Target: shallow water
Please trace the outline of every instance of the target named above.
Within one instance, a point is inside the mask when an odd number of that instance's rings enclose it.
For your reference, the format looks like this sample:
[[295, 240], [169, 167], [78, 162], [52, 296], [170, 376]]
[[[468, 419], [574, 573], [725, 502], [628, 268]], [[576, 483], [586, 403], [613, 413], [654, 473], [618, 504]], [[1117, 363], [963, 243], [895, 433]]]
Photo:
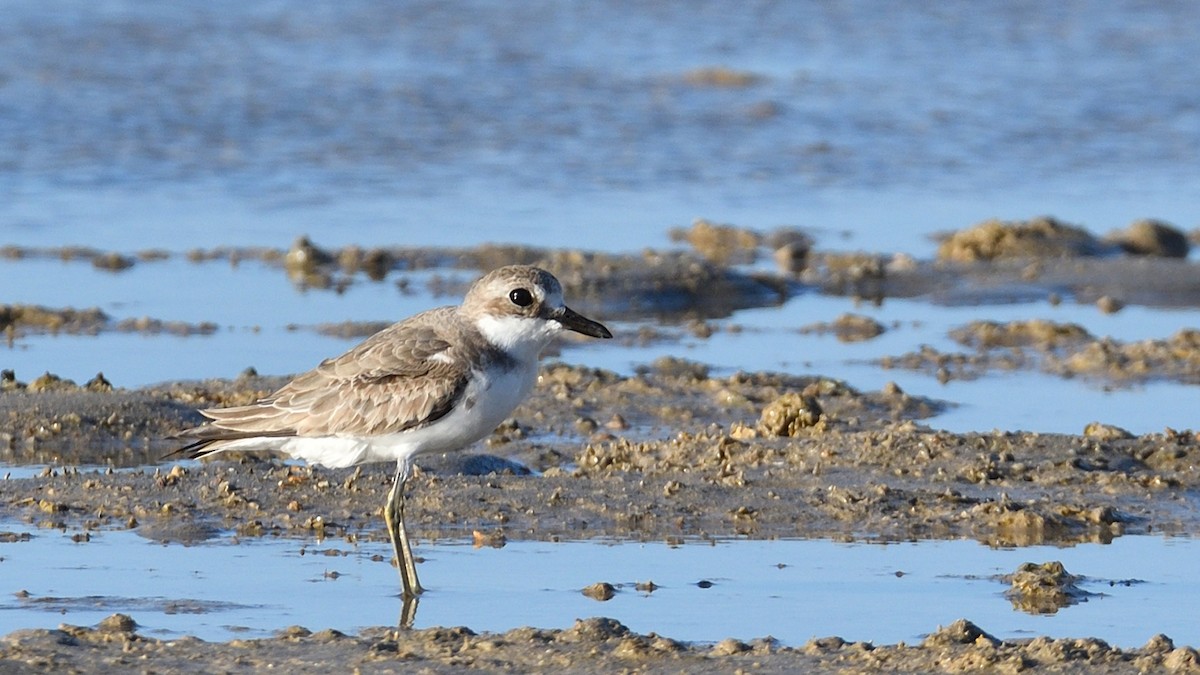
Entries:
[[[577, 617], [609, 616], [634, 629], [693, 642], [771, 636], [790, 646], [828, 635], [879, 643], [916, 642], [938, 626], [966, 617], [998, 637], [1098, 637], [1120, 647], [1138, 647], [1160, 631], [1183, 644], [1200, 642], [1200, 619], [1193, 610], [1200, 597], [1200, 577], [1193, 563], [1200, 551], [1196, 540], [1122, 536], [1109, 545], [993, 549], [968, 540], [868, 545], [806, 540], [689, 542], [685, 544], [519, 541], [494, 550], [456, 541], [420, 542], [422, 582], [430, 589], [417, 606], [415, 627], [466, 625], [477, 631], [504, 631], [518, 626], [569, 627]], [[398, 581], [393, 567], [371, 556], [389, 557], [389, 545], [271, 539], [222, 540], [201, 545], [159, 544], [125, 531], [94, 532], [88, 543], [74, 543], [61, 531], [33, 530], [29, 541], [0, 544], [0, 635], [19, 628], [89, 625], [116, 611], [132, 614], [145, 634], [163, 638], [191, 634], [207, 640], [268, 636], [289, 625], [354, 631], [365, 626], [394, 625], [399, 618]], [[1013, 572], [1022, 562], [1062, 561], [1069, 572], [1087, 577], [1082, 587], [1096, 596], [1051, 615], [1032, 615], [1016, 610], [1003, 595], [1008, 586], [992, 577]], [[597, 582], [611, 582], [619, 592], [605, 603], [584, 597], [580, 589]], [[647, 581], [658, 587], [650, 593], [635, 588]], [[2, 530], [26, 531], [9, 523]]]
[[[270, 2], [155, 6], [121, 0], [62, 0], [51, 13], [23, 4], [9, 8], [0, 31], [0, 158], [0, 227], [14, 244], [89, 244], [112, 248], [284, 243], [303, 230], [330, 244], [460, 244], [494, 240], [628, 250], [650, 244], [662, 228], [701, 216], [763, 228], [787, 223], [825, 231], [827, 246], [920, 252], [923, 234], [991, 217], [1024, 218], [1047, 212], [1103, 231], [1149, 215], [1195, 226], [1200, 120], [1193, 94], [1200, 89], [1193, 3], [1086, 0], [1052, 4], [995, 0], [951, 7], [851, 0], [823, 3], [667, 3], [509, 4], [484, 2]], [[725, 68], [751, 77], [743, 86], [709, 86], [695, 81], [704, 68]]]

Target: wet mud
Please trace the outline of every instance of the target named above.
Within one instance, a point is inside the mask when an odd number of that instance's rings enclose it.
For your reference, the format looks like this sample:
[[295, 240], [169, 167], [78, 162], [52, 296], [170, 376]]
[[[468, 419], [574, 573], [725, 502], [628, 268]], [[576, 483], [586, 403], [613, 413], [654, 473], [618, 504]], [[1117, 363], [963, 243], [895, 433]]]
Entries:
[[[1075, 435], [999, 431], [957, 434], [928, 427], [925, 420], [951, 403], [912, 395], [893, 384], [866, 393], [832, 378], [760, 372], [713, 376], [706, 365], [667, 357], [627, 375], [584, 367], [547, 363], [531, 398], [471, 454], [424, 458], [410, 484], [407, 523], [418, 540], [471, 536], [498, 546], [511, 539], [677, 540], [716, 537], [819, 537], [877, 541], [970, 538], [995, 546], [1105, 542], [1128, 533], [1200, 533], [1200, 433], [1184, 429], [1134, 435], [1101, 419]], [[0, 463], [48, 465], [38, 476], [0, 479], [0, 517], [76, 533], [82, 546], [93, 529], [130, 528], [158, 541], [200, 542], [232, 531], [243, 537], [324, 537], [387, 541], [381, 510], [392, 479], [392, 466], [327, 471], [263, 456], [225, 456], [206, 464], [162, 459], [177, 447], [168, 436], [199, 421], [198, 408], [246, 403], [273, 391], [284, 379], [256, 376], [125, 389], [100, 377], [84, 384], [7, 372], [0, 387]], [[965, 620], [933, 631], [921, 644], [878, 646], [831, 637], [786, 647], [769, 639], [701, 645], [634, 633], [610, 619], [587, 619], [568, 630], [519, 629], [501, 634], [476, 634], [465, 628], [413, 630], [372, 629], [355, 636], [295, 627], [272, 639], [210, 644], [191, 638], [163, 642], [140, 634], [133, 618], [117, 616], [95, 627], [19, 631], [0, 640], [0, 663], [58, 671], [122, 669], [132, 663], [188, 672], [278, 667], [301, 672], [336, 663], [370, 672], [549, 669], [796, 672], [890, 671], [1187, 672], [1200, 668], [1198, 653], [1159, 635], [1142, 649], [1116, 650], [1098, 639], [1000, 641]], [[822, 253], [795, 235], [744, 237], [725, 226], [698, 223], [678, 237], [700, 251], [628, 256], [492, 247], [464, 252], [322, 251], [308, 241], [261, 257], [307, 277], [337, 279], [353, 266], [377, 266], [386, 281], [420, 265], [487, 266], [501, 262], [541, 262], [555, 271], [575, 298], [627, 318], [667, 313], [691, 335], [704, 337], [711, 317], [813, 291], [864, 297], [925, 297], [934, 302], [1009, 302], [1045, 294], [1087, 303], [1106, 295], [1130, 303], [1196, 306], [1197, 267], [1184, 259], [1086, 247], [1063, 264], [1043, 265], [1037, 257], [918, 261], [899, 256]], [[1197, 383], [1200, 371], [1195, 330], [1141, 343], [1122, 344], [1066, 323], [973, 323], [953, 333], [964, 353], [896, 355], [881, 366], [945, 370], [947, 378], [976, 376], [996, 368], [1029, 368], [1114, 382], [1154, 377]], [[1071, 599], [1070, 577], [1042, 564], [1013, 574], [1014, 601], [1043, 602], [1031, 589], [1049, 588], [1050, 604]], [[806, 327], [848, 340], [870, 339], [888, 329], [868, 319], [850, 314], [833, 323]], [[356, 335], [373, 327], [348, 324], [320, 328], [335, 335]], [[778, 263], [776, 272], [747, 272], [739, 265], [765, 259]], [[679, 339], [668, 327], [633, 339]], [[447, 276], [444, 293], [457, 293], [459, 283]], [[1043, 225], [1040, 236], [1064, 229]], [[158, 257], [129, 256], [151, 265]]]
[[816, 638], [801, 646], [785, 646], [768, 637], [745, 642], [731, 638], [711, 645], [685, 643], [652, 633], [638, 634], [610, 618], [579, 619], [570, 629], [519, 628], [503, 633], [476, 633], [464, 627], [413, 630], [373, 629], [351, 636], [332, 630], [313, 631], [296, 625], [269, 639], [237, 640], [217, 645], [194, 638], [162, 640], [140, 634], [132, 617], [115, 613], [94, 627], [62, 626], [56, 630], [22, 630], [0, 639], [0, 662], [55, 672], [122, 672], [150, 666], [161, 672], [246, 672], [270, 669], [282, 672], [328, 672], [331, 663], [348, 672], [556, 672], [821, 673], [866, 672], [922, 673], [939, 672], [1051, 672], [1062, 673], [1195, 672], [1200, 656], [1193, 648], [1175, 645], [1169, 638], [1158, 634], [1139, 649], [1117, 649], [1095, 638], [1001, 641], [965, 619], [934, 629], [920, 644], [883, 646], [831, 637]]
[[[997, 546], [1103, 541], [1131, 532], [1200, 532], [1200, 516], [1190, 498], [1200, 483], [1200, 439], [1193, 433], [1064, 435], [1014, 433], [954, 434], [925, 428], [919, 421], [941, 404], [899, 391], [857, 392], [833, 380], [760, 373], [711, 378], [702, 369], [671, 362], [634, 377], [557, 364], [546, 367], [534, 397], [484, 443], [489, 454], [423, 460], [409, 491], [408, 524], [419, 540], [471, 536], [501, 545], [512, 538], [666, 540], [718, 537], [821, 537], [879, 541], [968, 537]], [[627, 668], [715, 672], [754, 665], [767, 672], [892, 668], [905, 672], [986, 668], [1172, 672], [1195, 663], [1195, 652], [1160, 640], [1140, 650], [1119, 650], [1093, 639], [1000, 642], [969, 626], [936, 631], [921, 645], [880, 647], [830, 638], [788, 648], [769, 641], [684, 644], [656, 635], [637, 635], [603, 620], [588, 620], [567, 631], [525, 629], [477, 636], [465, 628], [367, 632], [354, 636], [294, 629], [277, 638], [213, 644], [193, 639], [162, 641], [107, 626], [19, 632], [0, 641], [0, 659], [55, 670], [114, 668], [143, 656], [162, 668], [197, 669], [185, 663], [196, 654], [235, 669], [275, 664], [303, 670], [332, 658], [382, 672], [420, 666], [431, 670], [565, 667], [602, 672]], [[197, 544], [233, 531], [240, 537], [287, 537], [387, 541], [380, 510], [391, 483], [390, 466], [332, 471], [248, 455], [204, 464], [167, 462], [150, 469], [48, 469], [37, 477], [0, 480], [0, 516], [71, 532], [82, 546], [95, 529], [130, 528], [155, 541]], [[191, 423], [193, 406], [244, 400], [270, 388], [267, 381], [245, 379], [133, 392], [9, 392], [29, 429], [50, 429], [67, 410], [120, 408], [118, 418], [83, 417], [54, 436], [11, 438], [5, 461], [27, 451], [56, 453], [54, 464], [97, 463], [122, 456], [129, 465], [143, 465], [173, 448], [159, 436]]]
[[1011, 585], [1006, 594], [1016, 609], [1033, 614], [1053, 614], [1065, 607], [1084, 601], [1094, 594], [1081, 588], [1078, 584], [1083, 580], [1080, 576], [1069, 573], [1059, 560], [1043, 563], [1024, 563], [1013, 573], [1001, 579]]
[[1116, 386], [1156, 381], [1171, 381], [1192, 384], [1200, 383], [1200, 330], [1187, 328], [1167, 337], [1128, 342], [1093, 335], [1078, 325], [1041, 320], [1002, 322], [973, 322], [952, 330], [950, 336], [972, 352], [945, 352], [926, 346], [916, 351], [878, 360], [883, 368], [902, 368], [934, 373], [943, 382], [959, 379], [975, 379], [991, 371], [1036, 370], [1066, 378], [1083, 377]]
[[[957, 434], [927, 428], [919, 422], [942, 404], [889, 387], [881, 392], [858, 392], [834, 380], [761, 373], [711, 377], [695, 371], [625, 375], [553, 364], [545, 369], [535, 394], [483, 444], [486, 456], [455, 455], [425, 459], [412, 483], [408, 519], [418, 536], [434, 538], [479, 530], [536, 538], [815, 537], [881, 540], [970, 537], [998, 546], [1109, 540], [1124, 533], [1200, 531], [1200, 517], [1187, 495], [1200, 485], [1200, 438], [1193, 432], [1172, 430], [1139, 436], [1097, 427], [1077, 436], [1003, 431]], [[0, 481], [0, 513], [48, 527], [75, 529], [203, 523], [244, 533], [307, 536], [316, 527], [325, 535], [387, 539], [377, 514], [391, 482], [391, 466], [332, 471], [252, 455], [208, 464], [166, 462], [152, 469], [49, 469], [41, 476]], [[131, 392], [16, 392], [5, 397], [10, 430], [0, 454], [7, 463], [146, 466], [175, 448], [165, 436], [195, 421], [194, 407], [248, 400], [271, 389], [252, 377], [240, 381]]]
[[[470, 248], [323, 248], [302, 235], [287, 249], [259, 247], [222, 247], [192, 250], [180, 255], [158, 252], [134, 255], [61, 247], [54, 248], [0, 247], [0, 260], [55, 259], [69, 263], [117, 256], [150, 264], [182, 258], [194, 263], [259, 264], [282, 270], [299, 289], [340, 292], [352, 284], [391, 281], [403, 292], [409, 285], [408, 273], [438, 269], [427, 284], [434, 296], [459, 300], [477, 273], [510, 264], [534, 264], [555, 272], [575, 307], [613, 319], [724, 317], [739, 309], [782, 304], [794, 289], [778, 275], [749, 271], [684, 251], [644, 251], [633, 255], [553, 249], [514, 245], [488, 245]], [[0, 329], [7, 331], [96, 333], [106, 330], [202, 334], [218, 327], [205, 323], [195, 325], [134, 319], [114, 324], [102, 311], [92, 308], [54, 308], [0, 305]], [[748, 238], [750, 256], [764, 246], [789, 245], [804, 238], [796, 233], [767, 238]], [[134, 267], [132, 263], [113, 271], [118, 272]]]
[[0, 304], [0, 328], [10, 346], [15, 339], [42, 334], [97, 335], [104, 332], [135, 333], [146, 335], [169, 334], [179, 336], [207, 335], [217, 331], [217, 324], [210, 322], [191, 323], [180, 321], [167, 321], [147, 317], [114, 319], [97, 308], [50, 308], [41, 306], [14, 304]]
[[1025, 221], [1009, 222], [990, 220], [944, 236], [936, 253], [939, 260], [965, 262], [1017, 258], [1066, 258], [1110, 255], [1120, 252], [1136, 255], [1176, 258], [1185, 258], [1191, 248], [1186, 234], [1168, 223], [1149, 219], [1137, 220], [1124, 230], [1111, 233], [1106, 237], [1096, 237], [1083, 228], [1051, 217], [1040, 217]]

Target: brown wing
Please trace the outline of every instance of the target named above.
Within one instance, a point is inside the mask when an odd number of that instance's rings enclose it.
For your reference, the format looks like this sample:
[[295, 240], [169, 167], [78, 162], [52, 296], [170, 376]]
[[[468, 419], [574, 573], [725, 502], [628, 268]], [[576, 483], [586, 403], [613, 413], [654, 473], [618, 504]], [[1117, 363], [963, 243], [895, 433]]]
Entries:
[[257, 437], [320, 436], [336, 434], [373, 435], [398, 432], [426, 425], [444, 416], [464, 393], [470, 372], [443, 335], [452, 307], [426, 312], [385, 329], [339, 357], [328, 360], [296, 378], [270, 396], [251, 405], [200, 411], [213, 422], [178, 435], [196, 441], [180, 451], [195, 456], [220, 449], [213, 446], [223, 441]]

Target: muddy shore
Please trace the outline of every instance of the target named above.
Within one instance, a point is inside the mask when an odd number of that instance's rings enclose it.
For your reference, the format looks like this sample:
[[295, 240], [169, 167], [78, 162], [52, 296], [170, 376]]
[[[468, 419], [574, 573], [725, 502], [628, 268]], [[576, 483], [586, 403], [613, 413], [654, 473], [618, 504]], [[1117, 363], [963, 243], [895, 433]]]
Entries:
[[827, 636], [796, 647], [781, 646], [768, 638], [746, 642], [730, 639], [709, 646], [683, 643], [656, 634], [638, 635], [612, 619], [588, 618], [565, 630], [516, 629], [500, 634], [477, 634], [464, 627], [414, 630], [371, 629], [353, 637], [329, 630], [314, 632], [298, 626], [282, 631], [278, 638], [213, 644], [192, 638], [164, 641], [140, 635], [132, 618], [115, 614], [94, 628], [64, 626], [57, 630], [33, 630], [14, 632], [0, 641], [0, 663], [57, 672], [128, 672], [132, 669], [175, 672], [245, 672], [269, 669], [281, 672], [328, 672], [332, 667], [345, 672], [380, 673], [406, 672], [449, 673], [466, 671], [619, 673], [648, 672], [726, 673], [963, 672], [1049, 672], [1062, 673], [1195, 672], [1200, 657], [1194, 649], [1176, 646], [1167, 636], [1156, 636], [1140, 649], [1120, 650], [1094, 639], [1035, 639], [1019, 642], [998, 640], [965, 619], [932, 631], [920, 644], [879, 646]]
[[[1136, 436], [1101, 420], [1076, 434], [1036, 434], [1016, 430], [955, 434], [928, 427], [926, 420], [948, 403], [886, 387], [881, 391], [859, 392], [831, 377], [757, 372], [714, 377], [703, 364], [665, 358], [629, 375], [558, 363], [547, 363], [533, 396], [471, 454], [428, 458], [410, 484], [407, 520], [418, 541], [478, 534], [495, 539], [581, 539], [676, 540], [715, 537], [820, 537], [882, 541], [969, 538], [996, 546], [1105, 542], [1129, 533], [1200, 534], [1200, 432], [1170, 429]], [[195, 408], [245, 403], [270, 392], [284, 381], [249, 373], [235, 380], [184, 382], [130, 390], [99, 379], [80, 385], [46, 377], [26, 381], [9, 372], [0, 383], [0, 463], [48, 465], [40, 476], [0, 480], [0, 518], [73, 532], [129, 527], [155, 540], [195, 543], [233, 531], [243, 537], [326, 537], [387, 541], [380, 509], [391, 483], [390, 466], [330, 471], [259, 456], [231, 457], [204, 463], [162, 460], [175, 447], [166, 437], [200, 420]], [[100, 626], [21, 631], [0, 639], [0, 668], [111, 672], [132, 667], [190, 672], [280, 667], [299, 672], [325, 670], [331, 662], [366, 672], [488, 670], [844, 672], [883, 669], [891, 671], [1179, 672], [1200, 669], [1197, 652], [1159, 636], [1141, 649], [1119, 650], [1094, 639], [1000, 641], [966, 621], [935, 628], [921, 645], [874, 646], [831, 637], [789, 647], [766, 640], [698, 645], [635, 633], [608, 619], [587, 619], [568, 630], [521, 629], [477, 636], [467, 628], [408, 630], [377, 628], [349, 637], [315, 626], [291, 628], [274, 639], [206, 643], [193, 638], [165, 641], [139, 635], [133, 618], [114, 616]], [[692, 333], [736, 308], [781, 302], [799, 287], [872, 299], [923, 296], [935, 302], [980, 302], [1001, 293], [1017, 298], [1042, 294], [1088, 303], [1109, 300], [1170, 306], [1193, 301], [1196, 265], [1172, 256], [1131, 257], [1090, 243], [1059, 265], [1022, 256], [964, 261], [951, 252], [927, 263], [892, 257], [820, 254], [797, 236], [745, 239], [744, 248], [774, 250], [780, 273], [745, 275], [703, 250], [729, 251], [735, 234], [710, 227], [680, 234], [696, 248], [696, 258], [660, 256], [661, 267], [594, 256], [507, 250], [509, 259], [544, 260], [590, 303], [636, 318], [686, 308], [674, 321], [693, 321]], [[1200, 382], [1200, 340], [1193, 331], [1125, 345], [1065, 325], [1017, 324], [972, 324], [955, 336], [963, 352], [896, 354], [880, 366], [935, 370], [940, 378], [974, 377], [993, 369], [1026, 368], [1116, 382], [1155, 377]], [[308, 280], [337, 279], [350, 254], [307, 250], [303, 264], [265, 255]], [[8, 310], [6, 330], [13, 336], [57, 329], [54, 318]], [[886, 329], [851, 318], [813, 329], [864, 340]], [[724, 285], [723, 301], [698, 308], [689, 294], [716, 282]], [[369, 259], [386, 278], [398, 255], [359, 253], [354, 265]], [[134, 330], [94, 315], [77, 330]], [[128, 256], [129, 264], [151, 264], [159, 258]], [[490, 261], [495, 252], [481, 250], [471, 261]]]
[[[1000, 546], [1109, 540], [1124, 533], [1187, 533], [1200, 531], [1200, 514], [1189, 506], [1188, 492], [1200, 485], [1200, 439], [1191, 431], [1173, 431], [1135, 436], [1101, 424], [1078, 436], [1013, 432], [954, 434], [928, 428], [919, 422], [940, 404], [897, 390], [859, 393], [834, 380], [773, 374], [709, 377], [672, 362], [634, 377], [567, 365], [547, 365], [535, 394], [479, 448], [487, 452], [423, 460], [410, 492], [408, 518], [419, 537], [435, 538], [497, 528], [509, 537], [668, 539], [674, 537], [864, 537], [885, 540], [969, 537]], [[248, 455], [203, 463], [173, 462], [133, 470], [47, 469], [42, 476], [1, 481], [4, 514], [57, 528], [136, 527], [152, 521], [165, 530], [200, 523], [238, 532], [308, 534], [318, 522], [325, 536], [386, 537], [377, 515], [391, 482], [391, 466], [330, 470], [285, 463], [282, 459]], [[164, 437], [195, 420], [194, 403], [245, 400], [271, 390], [254, 378], [141, 391], [11, 393], [4, 398], [9, 418], [48, 435], [10, 439], [6, 459], [85, 466], [118, 456], [134, 467], [154, 463], [174, 448]], [[121, 410], [121, 415], [86, 415], [89, 410]]]

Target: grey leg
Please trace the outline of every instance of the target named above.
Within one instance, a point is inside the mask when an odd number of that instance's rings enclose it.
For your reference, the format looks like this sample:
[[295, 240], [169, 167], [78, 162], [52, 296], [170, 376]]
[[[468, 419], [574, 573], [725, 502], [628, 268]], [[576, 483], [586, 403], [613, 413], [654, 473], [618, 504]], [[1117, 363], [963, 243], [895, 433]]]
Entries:
[[407, 600], [414, 598], [424, 591], [418, 580], [415, 564], [404, 522], [404, 487], [411, 473], [411, 464], [406, 461], [400, 461], [394, 483], [385, 506], [384, 513], [398, 566], [402, 585], [402, 598]]

